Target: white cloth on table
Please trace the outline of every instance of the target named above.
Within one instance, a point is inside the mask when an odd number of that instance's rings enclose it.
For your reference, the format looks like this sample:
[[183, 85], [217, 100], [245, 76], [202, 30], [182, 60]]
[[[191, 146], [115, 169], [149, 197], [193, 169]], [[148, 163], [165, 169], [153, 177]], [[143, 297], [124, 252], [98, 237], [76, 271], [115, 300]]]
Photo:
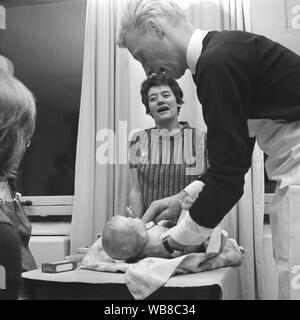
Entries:
[[135, 299], [144, 299], [161, 287], [175, 274], [197, 273], [206, 270], [210, 270], [228, 266], [237, 266], [241, 264], [244, 252], [243, 248], [239, 247], [234, 239], [228, 239], [226, 235], [219, 227], [215, 227], [214, 235], [208, 243], [206, 253], [192, 253], [171, 259], [157, 258], [145, 258], [135, 263], [129, 264], [123, 261], [114, 260], [106, 255], [102, 247], [101, 237], [94, 243], [82, 261], [81, 268], [90, 270], [110, 272], [124, 272], [127, 287]]

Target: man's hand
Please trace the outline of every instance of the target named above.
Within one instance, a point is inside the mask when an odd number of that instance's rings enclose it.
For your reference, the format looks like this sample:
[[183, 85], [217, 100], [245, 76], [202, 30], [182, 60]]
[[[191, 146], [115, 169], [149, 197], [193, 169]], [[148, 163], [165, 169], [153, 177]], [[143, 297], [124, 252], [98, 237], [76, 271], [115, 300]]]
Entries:
[[145, 223], [152, 221], [156, 222], [163, 220], [170, 220], [176, 224], [178, 220], [182, 210], [180, 201], [184, 200], [187, 194], [185, 191], [181, 191], [181, 192], [173, 196], [164, 198], [159, 200], [153, 201], [148, 209], [143, 216], [142, 219]]

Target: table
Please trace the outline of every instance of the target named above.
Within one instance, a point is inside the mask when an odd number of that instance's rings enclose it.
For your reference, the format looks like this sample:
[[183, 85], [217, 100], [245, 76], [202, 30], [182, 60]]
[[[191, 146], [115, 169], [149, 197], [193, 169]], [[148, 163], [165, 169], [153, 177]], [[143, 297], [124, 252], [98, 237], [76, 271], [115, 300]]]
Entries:
[[[23, 273], [22, 276], [27, 285], [31, 288], [31, 299], [44, 300], [131, 300], [134, 299], [127, 288], [124, 275], [123, 273], [117, 273], [101, 272], [79, 269], [72, 271], [54, 274], [42, 273], [40, 269], [35, 270]], [[229, 300], [238, 300], [243, 298], [239, 272], [239, 267], [227, 267], [214, 270], [197, 273], [175, 275], [169, 279], [165, 285], [147, 298], [147, 300], [216, 300], [220, 299]]]

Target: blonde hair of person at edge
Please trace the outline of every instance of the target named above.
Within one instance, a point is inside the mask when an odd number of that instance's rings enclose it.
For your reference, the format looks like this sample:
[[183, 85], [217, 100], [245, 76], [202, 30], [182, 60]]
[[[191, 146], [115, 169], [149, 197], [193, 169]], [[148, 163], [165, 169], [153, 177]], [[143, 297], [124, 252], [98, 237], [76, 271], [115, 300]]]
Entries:
[[18, 173], [18, 168], [35, 128], [36, 108], [34, 96], [20, 81], [13, 76], [13, 64], [6, 58], [0, 55], [0, 266], [5, 267], [6, 290], [0, 290], [0, 300], [11, 300], [20, 298], [20, 294], [25, 287], [22, 283], [21, 275], [22, 271], [28, 271], [23, 269], [24, 263], [24, 254], [33, 268], [36, 267], [34, 260], [28, 249], [29, 235], [23, 229], [16, 225], [19, 220], [14, 218], [18, 213], [15, 208], [14, 202], [8, 180], [16, 177]]
[[[171, 252], [162, 238], [166, 236], [171, 227], [175, 225], [173, 221], [167, 220], [161, 221], [156, 224], [153, 221], [149, 223], [145, 223], [141, 218], [148, 203], [144, 201], [141, 189], [146, 189], [139, 185], [139, 178], [135, 166], [130, 169], [133, 176], [132, 182], [134, 191], [138, 185], [139, 192], [133, 193], [130, 190], [130, 200], [131, 206], [127, 208], [128, 217], [118, 215], [113, 217], [107, 224], [102, 234], [102, 244], [105, 251], [112, 259], [120, 260], [135, 261], [147, 257], [153, 257], [170, 258], [192, 252], [199, 252], [204, 249], [202, 246], [196, 245], [186, 246], [184, 250]], [[146, 113], [151, 115], [155, 121], [156, 129], [160, 130], [164, 129], [179, 135], [176, 141], [182, 145], [181, 133], [178, 129], [187, 129], [196, 134], [206, 134], [188, 126], [187, 122], [179, 122], [178, 119], [180, 108], [183, 103], [183, 93], [176, 80], [166, 75], [152, 75], [143, 82], [141, 89], [141, 97], [146, 109]], [[174, 179], [173, 183], [181, 181], [184, 186], [190, 182], [196, 179], [198, 175], [189, 175], [181, 168], [186, 164], [175, 164], [179, 170], [177, 173], [181, 175], [180, 180], [174, 170]], [[202, 140], [201, 137], [189, 140], [191, 144], [190, 149], [194, 149], [202, 148], [203, 152], [202, 162], [205, 163], [206, 155], [204, 148], [201, 144]], [[148, 175], [143, 177], [143, 183], [148, 184], [153, 183], [152, 179], [151, 168], [154, 164], [146, 163]], [[192, 204], [193, 200], [187, 196], [182, 203], [183, 209], [181, 219]], [[152, 139], [150, 144], [147, 138], [145, 145], [151, 145], [152, 154], [156, 152]], [[132, 155], [129, 160], [130, 164], [139, 160]], [[168, 171], [173, 172], [171, 157]], [[170, 146], [168, 143], [166, 152], [169, 152]], [[139, 136], [138, 142], [143, 139]], [[163, 153], [164, 147], [159, 151]], [[152, 190], [152, 194], [157, 193]], [[165, 192], [171, 192], [171, 189]], [[144, 130], [142, 133], [147, 134]]]
[[[147, 75], [164, 72], [178, 80], [188, 68], [193, 76], [198, 98], [202, 105], [203, 117], [207, 127], [207, 143], [210, 167], [198, 181], [203, 187], [189, 211], [184, 220], [175, 227], [169, 238], [168, 244], [175, 249], [183, 248], [187, 244], [192, 243], [191, 230], [199, 234], [194, 239], [198, 244], [201, 237], [205, 238], [239, 200], [244, 192], [244, 177], [251, 166], [255, 138], [260, 148], [268, 155], [265, 166], [269, 179], [277, 182], [274, 196], [270, 206], [270, 217], [274, 255], [279, 277], [279, 299], [300, 299], [300, 290], [296, 290], [293, 284], [294, 274], [300, 264], [300, 250], [299, 241], [300, 227], [299, 211], [300, 207], [300, 129], [300, 57], [294, 52], [280, 44], [261, 35], [248, 32], [231, 30], [218, 31], [197, 29], [191, 23], [181, 8], [172, 0], [130, 0], [124, 12], [118, 37], [118, 45], [128, 49], [132, 56], [141, 63]], [[191, 191], [186, 189], [169, 198], [159, 200], [147, 210], [142, 218], [145, 222], [164, 219], [180, 211], [178, 200]]]

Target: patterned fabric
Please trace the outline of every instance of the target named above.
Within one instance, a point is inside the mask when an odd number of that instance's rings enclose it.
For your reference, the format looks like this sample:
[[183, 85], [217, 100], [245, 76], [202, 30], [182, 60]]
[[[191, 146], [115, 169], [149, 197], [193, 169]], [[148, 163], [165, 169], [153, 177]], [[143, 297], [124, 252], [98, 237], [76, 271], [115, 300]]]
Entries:
[[129, 157], [129, 166], [131, 169], [136, 168], [140, 185], [142, 192], [145, 209], [146, 210], [154, 200], [156, 200], [173, 195], [179, 192], [192, 182], [200, 177], [206, 170], [208, 166], [206, 143], [206, 135], [205, 131], [190, 127], [187, 122], [179, 122], [183, 126], [179, 129], [175, 129], [170, 132], [164, 129], [151, 128], [139, 132], [134, 135], [130, 146]]
[[9, 186], [6, 181], [1, 183], [5, 184], [3, 188], [7, 188], [12, 196], [12, 201], [4, 201], [0, 198], [0, 223], [7, 223], [14, 227], [20, 237], [21, 243], [22, 267], [22, 272], [24, 272], [38, 268], [37, 267], [35, 261], [29, 248], [29, 242], [32, 228], [29, 220], [22, 205], [21, 205], [15, 192], [13, 182], [10, 181]]

